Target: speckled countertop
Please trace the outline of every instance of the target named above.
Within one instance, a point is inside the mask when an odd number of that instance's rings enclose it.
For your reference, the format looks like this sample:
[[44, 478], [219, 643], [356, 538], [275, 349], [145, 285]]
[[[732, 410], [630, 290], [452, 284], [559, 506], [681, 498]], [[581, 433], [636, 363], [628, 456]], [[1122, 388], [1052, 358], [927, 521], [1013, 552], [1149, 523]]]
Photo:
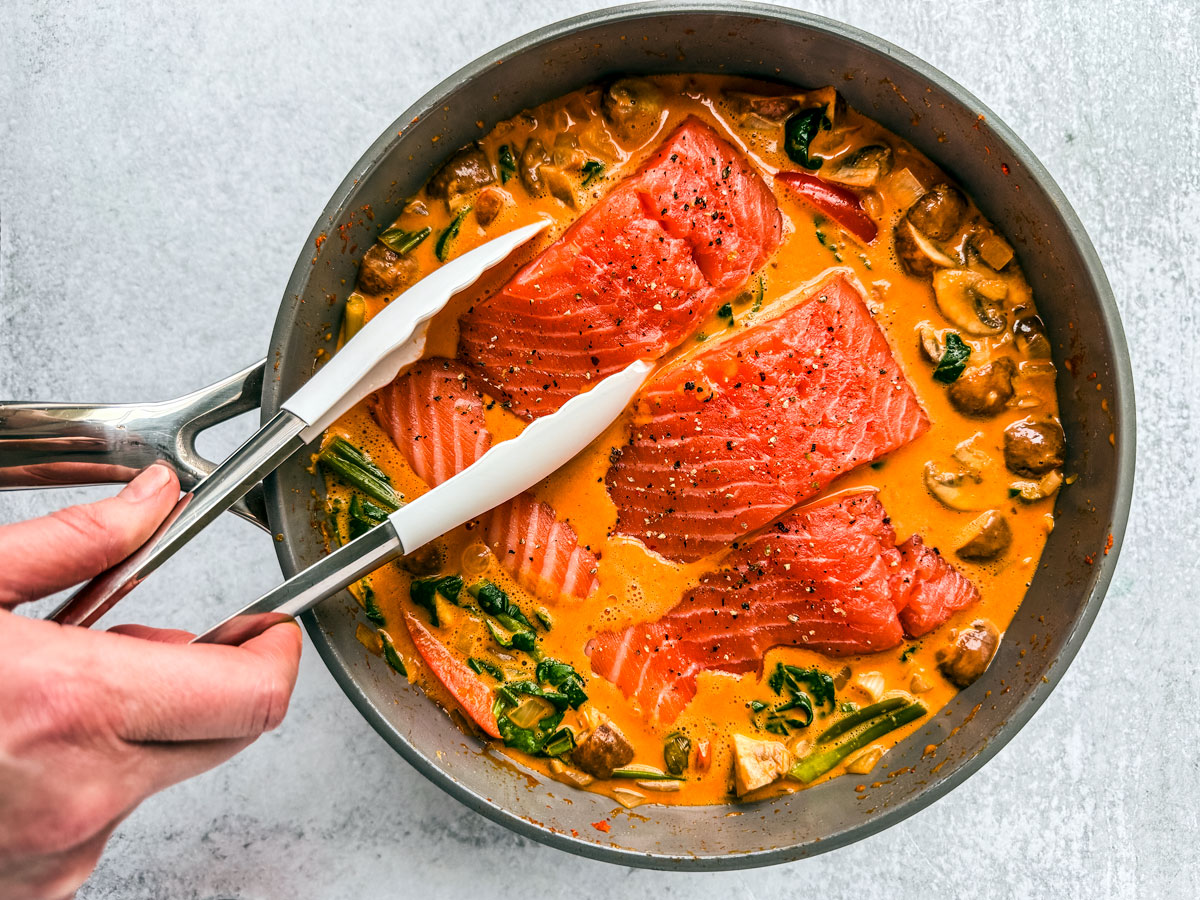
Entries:
[[[807, 8], [879, 34], [933, 63], [984, 100], [1023, 137], [1063, 187], [1098, 247], [1120, 305], [1133, 356], [1139, 411], [1138, 493], [1115, 580], [1090, 636], [1056, 692], [1023, 731], [983, 770], [934, 806], [876, 837], [802, 863], [745, 873], [686, 875], [629, 870], [584, 860], [521, 839], [448, 799], [398, 758], [346, 701], [310, 647], [287, 722], [227, 766], [147, 801], [118, 831], [82, 898], [242, 898], [665, 897], [1194, 896], [1200, 787], [1195, 616], [1200, 495], [1196, 461], [1200, 437], [1200, 138], [1200, 17], [1191, 2], [842, 2], [807, 3]], [[0, 6], [0, 396], [25, 399], [147, 400], [183, 394], [260, 358], [298, 249], [332, 190], [367, 145], [418, 95], [479, 53], [535, 27], [603, 4], [538, 0], [515, 4], [460, 0], [448, 16], [445, 3], [208, 2], [197, 10], [145, 3], [37, 1]], [[115, 618], [196, 629], [276, 581], [279, 572], [269, 540], [227, 517], [123, 605]], [[92, 494], [0, 494], [0, 520], [14, 520]], [[250, 427], [244, 419], [207, 438], [216, 455]]]

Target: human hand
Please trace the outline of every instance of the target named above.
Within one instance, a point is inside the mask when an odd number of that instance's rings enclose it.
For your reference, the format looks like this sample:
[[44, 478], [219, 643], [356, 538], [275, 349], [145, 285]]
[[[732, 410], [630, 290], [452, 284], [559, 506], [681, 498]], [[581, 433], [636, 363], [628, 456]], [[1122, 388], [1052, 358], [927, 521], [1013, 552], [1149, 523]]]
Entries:
[[282, 721], [295, 681], [301, 646], [300, 630], [291, 623], [278, 625], [239, 647], [188, 644], [191, 634], [132, 625], [96, 632], [12, 614], [10, 608], [76, 584], [112, 566], [146, 541], [178, 499], [178, 481], [165, 467], [153, 465], [114, 497], [0, 528], [0, 779], [0, 897], [16, 900], [70, 897], [90, 874], [115, 827], [147, 796], [223, 762]]

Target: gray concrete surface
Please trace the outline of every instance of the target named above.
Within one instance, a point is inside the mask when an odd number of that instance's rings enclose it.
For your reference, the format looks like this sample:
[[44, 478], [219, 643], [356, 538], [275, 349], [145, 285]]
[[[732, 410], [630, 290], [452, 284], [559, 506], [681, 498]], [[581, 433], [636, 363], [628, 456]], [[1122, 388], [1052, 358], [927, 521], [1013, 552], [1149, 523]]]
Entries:
[[[924, 57], [980, 96], [1026, 140], [1062, 185], [1098, 246], [1121, 306], [1132, 349], [1140, 416], [1138, 487], [1132, 522], [1113, 587], [1089, 639], [1052, 699], [996, 759], [946, 799], [884, 834], [814, 860], [757, 872], [699, 876], [625, 870], [585, 861], [521, 840], [449, 800], [404, 764], [360, 719], [309, 651], [287, 722], [228, 766], [151, 799], [120, 828], [82, 898], [119, 898], [664, 897], [1159, 897], [1196, 895], [1198, 766], [1196, 628], [1200, 420], [1200, 223], [1198, 20], [1190, 2], [836, 2], [808, 7], [872, 31]], [[213, 2], [182, 6], [38, 1], [0, 4], [0, 397], [131, 400], [170, 396], [223, 376], [263, 354], [282, 286], [317, 213], [350, 164], [411, 100], [478, 53], [531, 28], [601, 4], [588, 2], [456, 3]], [[121, 607], [116, 619], [195, 629], [277, 580], [278, 568], [268, 540], [231, 518], [213, 528]], [[0, 521], [22, 518], [95, 493], [0, 495]], [[240, 432], [230, 427], [209, 444], [218, 453]]]

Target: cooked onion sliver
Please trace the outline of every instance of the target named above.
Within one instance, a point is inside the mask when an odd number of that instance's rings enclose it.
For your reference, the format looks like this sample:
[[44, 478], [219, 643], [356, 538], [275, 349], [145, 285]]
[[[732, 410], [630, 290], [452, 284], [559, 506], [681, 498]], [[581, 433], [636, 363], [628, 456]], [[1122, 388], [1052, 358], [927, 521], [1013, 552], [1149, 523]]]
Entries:
[[614, 788], [613, 792], [615, 796], [614, 799], [624, 807], [628, 809], [632, 809], [644, 803], [647, 799], [645, 795], [637, 791], [627, 788]]
[[648, 790], [663, 792], [675, 792], [681, 790], [685, 783], [681, 780], [658, 780], [656, 781], [637, 781], [638, 786]]

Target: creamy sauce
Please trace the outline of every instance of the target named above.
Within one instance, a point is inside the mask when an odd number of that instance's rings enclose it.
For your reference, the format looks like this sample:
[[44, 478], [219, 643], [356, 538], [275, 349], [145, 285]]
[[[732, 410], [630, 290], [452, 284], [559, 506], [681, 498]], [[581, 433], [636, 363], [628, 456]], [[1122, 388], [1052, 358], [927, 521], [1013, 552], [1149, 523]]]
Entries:
[[[879, 672], [888, 689], [915, 691], [933, 716], [957, 690], [939, 674], [935, 654], [958, 629], [982, 617], [1006, 629], [1026, 591], [1052, 524], [1053, 499], [1026, 502], [1009, 495], [1014, 476], [1004, 468], [1003, 428], [1029, 414], [1057, 416], [1053, 367], [1022, 354], [1009, 327], [995, 337], [965, 337], [973, 364], [1009, 355], [1019, 367], [1016, 396], [998, 416], [970, 419], [955, 409], [920, 348], [918, 329], [927, 322], [940, 331], [951, 327], [938, 308], [929, 278], [907, 274], [892, 249], [891, 233], [915, 198], [894, 181], [906, 169], [927, 188], [948, 179], [908, 144], [854, 110], [844, 110], [830, 131], [820, 133], [811, 148], [827, 160], [821, 176], [855, 147], [886, 143], [895, 153], [892, 175], [864, 195], [864, 207], [881, 228], [872, 246], [861, 244], [790, 191], [773, 186], [785, 221], [785, 243], [764, 270], [764, 306], [754, 317], [739, 316], [732, 327], [716, 316], [699, 326], [707, 341], [688, 338], [663, 365], [772, 316], [804, 296], [801, 289], [841, 267], [856, 279], [933, 424], [928, 432], [874, 466], [864, 466], [838, 479], [818, 500], [866, 486], [877, 489], [900, 540], [917, 531], [978, 586], [982, 599], [924, 638], [875, 655], [834, 659], [804, 649], [777, 648], [766, 655], [764, 673], [779, 661], [836, 672]], [[540, 639], [544, 654], [572, 664], [585, 678], [589, 705], [611, 719], [634, 744], [635, 762], [663, 767], [663, 739], [676, 730], [711, 744], [712, 760], [706, 772], [689, 769], [684, 790], [661, 794], [620, 781], [595, 781], [589, 790], [636, 789], [648, 802], [710, 804], [732, 799], [732, 734], [753, 734], [748, 703], [776, 699], [758, 675], [701, 674], [696, 697], [671, 726], [654, 727], [614, 685], [592, 673], [583, 647], [596, 632], [662, 617], [720, 556], [684, 566], [651, 554], [635, 539], [609, 535], [617, 516], [603, 483], [611, 449], [623, 443], [627, 421], [618, 421], [586, 451], [533, 491], [575, 527], [581, 542], [600, 554], [598, 590], [584, 602], [529, 596], [498, 564], [470, 523], [440, 540], [445, 572], [492, 579], [527, 612], [545, 606], [554, 624]], [[580, 90], [499, 125], [479, 141], [488, 158], [495, 161], [501, 144], [521, 148], [532, 134], [551, 147], [558, 132], [574, 132], [584, 153], [605, 163], [604, 178], [578, 194], [580, 207], [575, 210], [552, 196], [530, 197], [516, 177], [502, 187], [513, 201], [484, 229], [468, 214], [452, 247], [451, 257], [518, 225], [549, 216], [555, 225], [529, 247], [451, 303], [431, 326], [425, 356], [455, 356], [459, 318], [470, 305], [494, 291], [649, 154], [686, 115], [698, 116], [746, 154], [768, 180], [775, 171], [797, 169], [781, 149], [779, 123], [751, 124], [725, 98], [730, 90], [775, 94], [781, 89], [718, 76], [669, 76], [652, 79], [665, 97], [659, 119], [631, 142], [606, 129], [596, 88]], [[1012, 524], [1012, 546], [995, 563], [969, 563], [954, 556], [980, 512], [951, 511], [926, 489], [923, 472], [929, 460], [949, 469], [956, 446], [973, 437], [971, 446], [989, 459], [963, 493], [977, 510], [999, 509]], [[421, 663], [402, 624], [412, 576], [394, 563], [371, 575], [370, 584], [408, 674], [448, 709], [455, 705]], [[365, 449], [409, 500], [427, 489], [362, 404], [329, 429]], [[460, 656], [485, 655], [507, 670], [532, 676], [532, 664], [520, 652], [500, 651], [465, 611], [443, 603], [443, 627], [434, 631]], [[435, 238], [454, 218], [446, 202], [422, 193], [396, 224], [407, 230], [430, 227]], [[1019, 304], [1033, 311], [1028, 287], [1015, 261], [988, 276], [1006, 282], [1009, 308]], [[518, 435], [525, 423], [496, 404], [486, 415], [496, 441]], [[410, 253], [421, 274], [438, 266], [433, 236]], [[346, 485], [329, 478], [329, 499], [340, 506], [341, 530], [345, 534]], [[929, 720], [925, 717], [877, 742], [886, 750]], [[800, 783], [785, 779], [750, 796], [755, 798], [800, 788]], [[852, 683], [838, 690], [838, 702], [870, 702]], [[519, 762], [549, 774], [548, 762], [508, 750]], [[360, 638], [370, 651], [380, 651], [374, 629], [360, 627]], [[368, 318], [384, 306], [385, 296], [364, 295]], [[818, 718], [799, 738], [816, 734], [834, 720]], [[580, 715], [570, 710], [563, 723], [582, 731]], [[830, 97], [829, 88], [806, 97]]]

